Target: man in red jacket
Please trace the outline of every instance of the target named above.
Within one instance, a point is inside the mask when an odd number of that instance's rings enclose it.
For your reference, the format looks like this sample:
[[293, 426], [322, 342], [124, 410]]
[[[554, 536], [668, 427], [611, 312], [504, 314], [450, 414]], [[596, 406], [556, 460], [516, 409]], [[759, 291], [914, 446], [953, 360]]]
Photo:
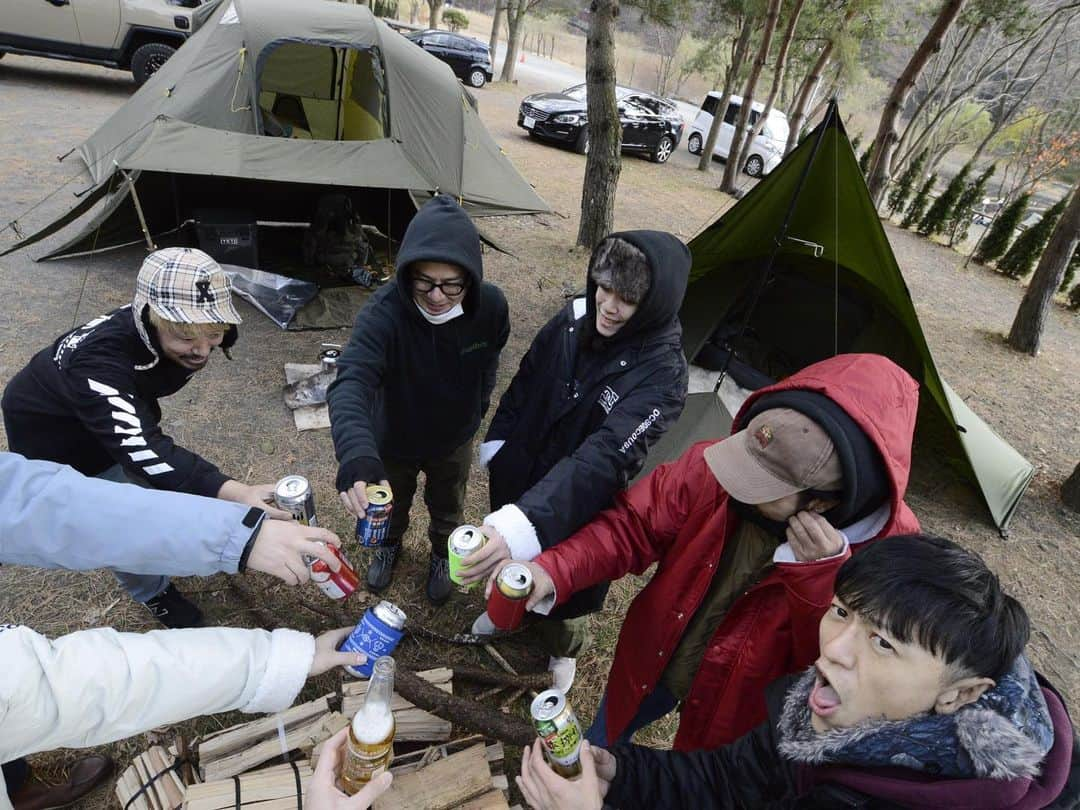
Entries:
[[859, 544], [891, 535], [918, 531], [918, 522], [904, 503], [919, 385], [893, 362], [876, 354], [841, 355], [807, 367], [784, 381], [755, 393], [738, 413], [729, 439], [693, 445], [679, 460], [663, 466], [619, 496], [614, 507], [530, 563], [537, 583], [528, 606], [541, 614], [585, 587], [659, 564], [655, 574], [628, 610], [596, 721], [587, 736], [595, 746], [625, 741], [637, 730], [681, 704], [681, 720], [674, 748], [681, 750], [712, 748], [732, 742], [766, 718], [764, 689], [772, 680], [808, 666], [818, 655], [817, 625], [830, 603], [835, 572]]

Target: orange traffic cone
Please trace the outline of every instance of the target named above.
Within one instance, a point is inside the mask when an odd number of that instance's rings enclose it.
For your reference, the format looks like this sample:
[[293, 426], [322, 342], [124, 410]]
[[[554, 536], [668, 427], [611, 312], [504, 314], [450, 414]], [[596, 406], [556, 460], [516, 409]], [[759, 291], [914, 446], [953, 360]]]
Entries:
[[525, 53], [523, 49], [520, 55], [519, 61], [520, 63], [524, 63], [526, 61], [525, 57]]

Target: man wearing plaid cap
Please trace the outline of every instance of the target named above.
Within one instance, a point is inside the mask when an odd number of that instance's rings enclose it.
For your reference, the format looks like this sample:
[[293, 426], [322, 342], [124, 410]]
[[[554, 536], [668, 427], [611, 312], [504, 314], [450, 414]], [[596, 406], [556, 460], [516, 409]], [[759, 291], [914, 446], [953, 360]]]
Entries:
[[[1, 403], [9, 449], [30, 458], [64, 463], [87, 475], [239, 502], [263, 509], [273, 517], [288, 519], [289, 514], [267, 506], [274, 490], [271, 484], [251, 486], [226, 477], [215, 465], [177, 444], [161, 430], [158, 399], [175, 393], [206, 365], [215, 346], [225, 351], [235, 343], [240, 316], [232, 305], [230, 283], [219, 265], [207, 254], [191, 248], [167, 248], [148, 255], [139, 271], [133, 303], [68, 332], [40, 352], [8, 384]], [[199, 626], [203, 622], [200, 610], [180, 594], [165, 576], [117, 573], [120, 583], [167, 627]]]

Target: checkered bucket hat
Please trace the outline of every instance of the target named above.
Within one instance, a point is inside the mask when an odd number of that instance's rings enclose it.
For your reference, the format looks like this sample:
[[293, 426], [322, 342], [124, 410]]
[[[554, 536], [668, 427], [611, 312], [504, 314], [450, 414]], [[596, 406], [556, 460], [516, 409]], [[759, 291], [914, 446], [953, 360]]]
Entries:
[[231, 283], [219, 264], [204, 252], [192, 248], [175, 247], [158, 250], [145, 258], [137, 278], [133, 309], [137, 314], [148, 304], [161, 318], [178, 323], [205, 323], [240, 324], [242, 320], [231, 301]]

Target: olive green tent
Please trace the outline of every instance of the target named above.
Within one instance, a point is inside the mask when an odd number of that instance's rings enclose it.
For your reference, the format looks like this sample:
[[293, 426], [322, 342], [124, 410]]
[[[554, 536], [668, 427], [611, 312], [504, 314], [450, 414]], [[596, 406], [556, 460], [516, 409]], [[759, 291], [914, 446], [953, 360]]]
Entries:
[[[693, 262], [686, 296], [680, 314], [687, 358], [696, 358], [704, 346], [724, 342], [753, 367], [775, 379], [839, 352], [876, 352], [890, 357], [922, 383], [916, 449], [931, 449], [951, 462], [979, 487], [997, 527], [1004, 529], [1033, 474], [1033, 466], [986, 425], [940, 377], [898, 265], [865, 184], [834, 102], [820, 125], [764, 180], [689, 243]], [[675, 456], [692, 441], [727, 433], [731, 418], [718, 407], [716, 393], [691, 394], [683, 417], [649, 455], [650, 466]]]
[[450, 67], [393, 31], [364, 6], [312, 0], [226, 0], [199, 11], [201, 27], [165, 65], [76, 150], [88, 177], [86, 189], [72, 209], [15, 245], [14, 250], [52, 234], [100, 204], [82, 233], [51, 253], [50, 257], [100, 250], [177, 230], [198, 207], [237, 208], [252, 211], [258, 220], [299, 221], [310, 218], [318, 196], [330, 190], [348, 193], [364, 220], [394, 235], [401, 232], [418, 204], [437, 192], [454, 196], [473, 215], [519, 214], [551, 210], [509, 162], [484, 126]]

